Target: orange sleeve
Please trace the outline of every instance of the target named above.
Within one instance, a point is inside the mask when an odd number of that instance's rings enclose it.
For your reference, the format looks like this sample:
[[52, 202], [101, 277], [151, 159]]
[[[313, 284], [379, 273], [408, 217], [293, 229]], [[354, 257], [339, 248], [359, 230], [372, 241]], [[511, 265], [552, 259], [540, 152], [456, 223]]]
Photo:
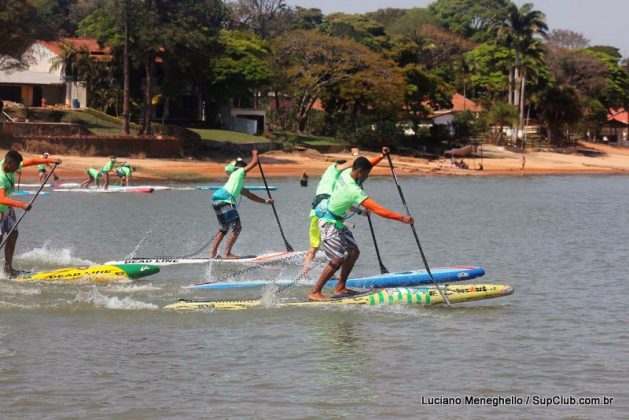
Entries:
[[53, 164], [54, 162], [53, 160], [44, 158], [29, 158], [23, 160], [22, 165], [24, 167], [36, 165], [41, 164]]
[[0, 190], [0, 204], [11, 207], [27, 208], [28, 204], [20, 201], [10, 199], [9, 197], [5, 195], [5, 189], [3, 188], [1, 189]]
[[400, 214], [394, 212], [382, 206], [369, 197], [362, 202], [362, 206], [374, 213], [382, 217], [394, 220], [401, 221], [404, 216]]
[[371, 166], [375, 166], [377, 165], [381, 162], [384, 157], [382, 154], [379, 155], [371, 159], [370, 162], [373, 165]]

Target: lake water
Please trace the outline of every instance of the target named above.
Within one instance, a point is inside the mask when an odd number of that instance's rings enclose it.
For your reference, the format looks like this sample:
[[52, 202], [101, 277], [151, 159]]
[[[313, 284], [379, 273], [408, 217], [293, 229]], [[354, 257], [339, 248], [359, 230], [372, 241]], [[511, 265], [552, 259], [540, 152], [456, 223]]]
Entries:
[[[629, 177], [572, 176], [568, 177], [427, 177], [400, 180], [430, 266], [481, 265], [488, 272], [479, 282], [510, 284], [516, 289], [514, 296], [447, 307], [401, 307], [268, 309], [232, 312], [169, 312], [160, 308], [181, 298], [257, 298], [264, 292], [258, 289], [215, 292], [182, 288], [192, 283], [210, 280], [237, 268], [218, 264], [166, 267], [156, 276], [123, 284], [23, 284], [0, 279], [0, 418], [100, 418], [355, 417], [480, 418], [492, 415], [509, 418], [538, 417], [627, 418], [629, 396], [629, 328], [627, 259], [629, 255]], [[217, 224], [206, 191], [168, 191], [149, 194], [102, 194], [56, 193], [40, 198], [21, 226], [15, 267], [43, 269], [103, 262], [128, 256], [182, 255], [195, 251], [215, 233]], [[273, 193], [288, 240], [299, 251], [307, 248], [307, 215], [316, 183], [313, 176], [310, 188], [299, 187], [297, 180], [271, 180], [279, 189]], [[244, 229], [234, 251], [243, 255], [284, 249], [271, 208], [244, 199], [240, 206]], [[423, 268], [410, 228], [400, 223], [373, 217], [384, 263], [390, 271]], [[354, 233], [362, 249], [354, 274], [373, 274], [379, 271], [366, 220], [356, 216]], [[368, 179], [365, 190], [376, 200], [396, 210], [404, 210], [391, 178]], [[534, 405], [532, 397], [555, 397], [614, 397], [612, 405]], [[252, 270], [240, 279], [293, 278], [299, 270], [296, 264]], [[529, 404], [465, 404], [465, 396], [529, 398]], [[307, 287], [292, 287], [283, 293], [288, 296], [306, 295]], [[462, 404], [430, 405], [442, 398], [462, 398]]]

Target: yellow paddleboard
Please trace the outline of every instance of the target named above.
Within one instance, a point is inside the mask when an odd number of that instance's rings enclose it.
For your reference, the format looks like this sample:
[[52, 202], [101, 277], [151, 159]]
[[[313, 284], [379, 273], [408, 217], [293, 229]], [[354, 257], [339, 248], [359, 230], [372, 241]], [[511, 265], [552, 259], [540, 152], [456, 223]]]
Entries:
[[[320, 302], [313, 302], [306, 299], [296, 300], [283, 300], [277, 303], [265, 304], [260, 300], [222, 301], [198, 301], [182, 300], [166, 306], [165, 309], [188, 310], [210, 309], [215, 310], [238, 310], [265, 307], [279, 308], [288, 307], [316, 307], [328, 305], [379, 305], [394, 304], [427, 305], [443, 304], [444, 302], [439, 291], [433, 286], [428, 287], [408, 288], [391, 288], [368, 291], [362, 294]], [[513, 293], [513, 288], [506, 285], [484, 284], [457, 285], [439, 286], [449, 299], [450, 303], [456, 303], [500, 297], [509, 295]]]
[[159, 272], [159, 267], [153, 265], [131, 264], [121, 264], [117, 265], [106, 265], [78, 268], [68, 268], [45, 272], [36, 273], [28, 276], [19, 277], [15, 280], [21, 282], [34, 281], [56, 281], [60, 282], [75, 281], [84, 281], [107, 282], [141, 278]]

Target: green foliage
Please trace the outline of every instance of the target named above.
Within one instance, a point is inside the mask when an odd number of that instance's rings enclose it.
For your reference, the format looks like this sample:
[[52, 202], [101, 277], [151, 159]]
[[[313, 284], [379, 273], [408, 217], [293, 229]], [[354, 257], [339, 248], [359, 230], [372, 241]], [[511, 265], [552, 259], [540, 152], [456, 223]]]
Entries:
[[487, 128], [485, 120], [476, 114], [468, 110], [455, 114], [452, 123], [453, 133], [454, 131], [453, 137], [456, 142], [460, 144], [463, 143], [468, 143], [480, 139], [482, 134], [486, 132]]
[[471, 51], [467, 52], [464, 56], [469, 65], [471, 72], [471, 83], [479, 94], [488, 96], [492, 101], [505, 93], [508, 86], [508, 72], [513, 59], [513, 55], [509, 49], [494, 44], [484, 43], [479, 45]]
[[26, 57], [25, 54], [32, 44], [46, 32], [44, 24], [40, 17], [36, 8], [29, 0], [2, 0], [0, 3], [0, 71], [22, 68], [29, 62], [32, 57]]
[[270, 82], [272, 74], [266, 60], [271, 52], [268, 43], [257, 38], [254, 34], [238, 31], [221, 30], [219, 37], [219, 42], [223, 48], [223, 53], [212, 62], [213, 84], [221, 93], [224, 98], [252, 95], [256, 90], [261, 89]]
[[539, 116], [547, 126], [548, 138], [551, 143], [558, 145], [562, 145], [564, 137], [562, 132], [573, 124], [579, 121], [583, 114], [583, 110], [578, 93], [573, 87], [567, 86], [548, 86], [539, 96], [536, 102], [536, 106]]
[[509, 0], [437, 0], [429, 6], [428, 10], [443, 27], [456, 34], [481, 42], [488, 41], [492, 30], [505, 20], [508, 14], [508, 9], [511, 3]]

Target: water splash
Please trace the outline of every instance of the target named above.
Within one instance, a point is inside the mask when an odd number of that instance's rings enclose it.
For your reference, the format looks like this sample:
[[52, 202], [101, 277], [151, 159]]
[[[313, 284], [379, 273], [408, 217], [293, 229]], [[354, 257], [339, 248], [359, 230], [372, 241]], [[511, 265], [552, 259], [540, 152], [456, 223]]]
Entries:
[[112, 296], [110, 297], [100, 293], [95, 287], [88, 291], [80, 291], [75, 298], [75, 302], [86, 303], [90, 303], [97, 307], [101, 307], [109, 309], [124, 310], [152, 309], [156, 309], [160, 308], [156, 305], [139, 301], [128, 296], [121, 298], [117, 296]]
[[44, 243], [42, 247], [33, 249], [17, 256], [15, 259], [21, 262], [33, 264], [55, 265], [64, 266], [84, 266], [95, 265], [95, 263], [89, 260], [79, 258], [72, 255], [73, 250], [69, 248], [57, 249], [49, 247], [48, 243]]
[[114, 284], [106, 286], [108, 291], [126, 293], [142, 292], [153, 291], [161, 290], [161, 288], [150, 284], [137, 285], [131, 284], [133, 285], [121, 284]]

